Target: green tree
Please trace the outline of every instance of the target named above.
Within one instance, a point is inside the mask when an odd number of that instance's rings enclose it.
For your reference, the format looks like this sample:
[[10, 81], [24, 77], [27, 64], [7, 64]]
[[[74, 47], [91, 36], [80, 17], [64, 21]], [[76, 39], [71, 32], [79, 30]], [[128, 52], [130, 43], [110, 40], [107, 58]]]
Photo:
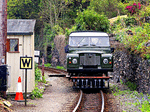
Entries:
[[35, 33], [35, 37], [39, 37], [37, 36], [42, 32], [40, 32], [42, 25], [43, 27], [43, 22], [40, 20], [39, 13], [40, 10], [39, 5], [41, 1], [42, 0], [9, 0], [7, 4], [7, 15], [8, 13], [7, 18], [10, 19], [36, 19]]
[[93, 10], [84, 10], [84, 11], [79, 13], [78, 16], [75, 21], [76, 21], [77, 29], [78, 30], [91, 30], [102, 31], [107, 32], [109, 29], [109, 22], [108, 18], [104, 15], [101, 15], [96, 12]]
[[109, 18], [116, 17], [117, 15], [121, 15], [124, 14], [124, 10], [121, 4], [124, 4], [120, 1], [122, 0], [91, 0], [90, 5], [88, 8], [90, 9], [94, 9], [97, 13], [104, 14]]
[[30, 19], [37, 18], [39, 10], [39, 6], [40, 0], [9, 0], [7, 4], [8, 8], [7, 6], [8, 19]]

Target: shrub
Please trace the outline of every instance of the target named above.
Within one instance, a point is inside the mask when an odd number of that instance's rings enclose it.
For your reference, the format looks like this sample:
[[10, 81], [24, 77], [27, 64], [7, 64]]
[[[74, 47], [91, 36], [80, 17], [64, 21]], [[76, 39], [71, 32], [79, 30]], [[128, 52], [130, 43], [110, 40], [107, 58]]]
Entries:
[[64, 32], [62, 28], [58, 25], [56, 25], [51, 29], [55, 30], [53, 31], [56, 32], [57, 35], [63, 35], [64, 33], [62, 32]]
[[46, 84], [47, 82], [44, 75], [43, 77], [42, 75], [42, 79], [39, 79], [38, 82], [41, 82]]
[[49, 54], [47, 58], [47, 61], [50, 62], [51, 62], [52, 56], [52, 54]]
[[[77, 26], [72, 26], [72, 28], [70, 29], [66, 28], [65, 31], [65, 36], [68, 37], [70, 36], [68, 35], [72, 32], [77, 30]], [[68, 39], [67, 37], [66, 39]]]
[[150, 105], [149, 101], [144, 101], [142, 104], [141, 108], [138, 108], [143, 112], [150, 112]]
[[57, 69], [61, 69], [64, 70], [66, 69], [62, 66], [56, 66]]
[[42, 98], [43, 92], [42, 88], [41, 91], [38, 87], [34, 87], [36, 88], [31, 92], [31, 99], [40, 98]]
[[132, 15], [138, 12], [141, 8], [141, 4], [139, 3], [135, 4], [137, 3], [133, 3], [133, 5], [128, 6], [127, 5], [125, 9], [129, 11], [128, 12]]
[[150, 16], [150, 5], [146, 6], [148, 7], [143, 7], [142, 11], [141, 9], [139, 15], [142, 17], [146, 17]]
[[41, 74], [41, 73], [40, 69], [36, 66], [38, 65], [35, 65], [35, 81], [41, 80], [40, 79], [42, 75]]
[[124, 9], [125, 9], [124, 4], [120, 1], [122, 0], [91, 0], [90, 2], [90, 6], [87, 8], [92, 9], [94, 9], [97, 13], [101, 14], [105, 14], [108, 18], [116, 17], [119, 13], [121, 15], [126, 13], [123, 12], [125, 12]]
[[[114, 22], [111, 26], [110, 28], [112, 32], [113, 31], [116, 30], [117, 27], [119, 27], [119, 30], [126, 27], [130, 27], [136, 25], [137, 25], [137, 21], [136, 21], [135, 17], [127, 17], [121, 18], [117, 17], [119, 18], [115, 21]], [[118, 30], [118, 29], [117, 28], [117, 30]]]
[[126, 26], [128, 26], [137, 25], [137, 21], [136, 21], [135, 17], [129, 17], [127, 18], [123, 18], [124, 21]]
[[[117, 35], [117, 39], [121, 42], [127, 47], [125, 48], [129, 48], [132, 54], [133, 53], [140, 55], [143, 59], [144, 58], [150, 59], [150, 47], [145, 46], [145, 45], [148, 41], [149, 39], [150, 41], [150, 32], [149, 28], [150, 24], [149, 23], [145, 23], [145, 24], [142, 25], [144, 26], [139, 26], [126, 28], [122, 28], [122, 29], [117, 31], [117, 30], [116, 28], [115, 32]], [[132, 36], [127, 34], [126, 32], [129, 30], [132, 31], [133, 35]]]
[[79, 13], [77, 18], [75, 20], [77, 26], [77, 30], [91, 30], [100, 31], [107, 32], [109, 29], [109, 22], [108, 18], [104, 15], [101, 15], [97, 13], [93, 10], [84, 10], [84, 11]]
[[47, 82], [44, 76], [42, 76], [42, 82], [46, 84]]
[[136, 84], [128, 81], [127, 83], [126, 81], [127, 86], [133, 91], [134, 90], [136, 90], [137, 86]]
[[50, 63], [46, 63], [48, 64], [44, 64], [45, 67], [52, 67]]

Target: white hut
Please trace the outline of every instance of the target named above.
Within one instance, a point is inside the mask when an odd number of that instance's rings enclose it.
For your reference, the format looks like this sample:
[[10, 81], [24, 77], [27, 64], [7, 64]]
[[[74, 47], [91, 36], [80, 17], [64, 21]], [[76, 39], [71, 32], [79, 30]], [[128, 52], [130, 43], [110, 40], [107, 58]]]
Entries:
[[[22, 89], [24, 93], [25, 91], [25, 71], [24, 69], [20, 69], [20, 57], [26, 55], [32, 57], [33, 61], [34, 59], [34, 28], [36, 20], [30, 19], [8, 19], [7, 22], [7, 54], [6, 61], [7, 65], [11, 67], [10, 78], [9, 84], [10, 82], [10, 87], [8, 88], [7, 93], [12, 93], [16, 92], [18, 80], [18, 77], [21, 76], [22, 84]], [[34, 88], [35, 84], [34, 64], [34, 60], [33, 62], [33, 65], [31, 70], [27, 70], [27, 92], [31, 92]]]

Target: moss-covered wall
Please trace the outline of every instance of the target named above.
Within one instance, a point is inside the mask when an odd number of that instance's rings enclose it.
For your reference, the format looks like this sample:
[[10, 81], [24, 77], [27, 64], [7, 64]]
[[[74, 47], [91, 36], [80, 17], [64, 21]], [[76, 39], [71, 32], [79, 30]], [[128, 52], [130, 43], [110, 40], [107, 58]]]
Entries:
[[149, 64], [148, 59], [143, 59], [137, 55], [131, 54], [128, 50], [123, 47], [123, 45], [118, 42], [114, 41], [111, 41], [111, 45], [116, 49], [114, 53], [113, 52], [114, 58], [114, 72], [111, 74], [114, 76], [113, 79], [115, 82], [119, 81], [120, 78], [124, 83], [129, 82], [127, 81], [134, 82], [137, 86], [137, 91], [145, 93], [149, 93], [150, 95], [150, 62]]

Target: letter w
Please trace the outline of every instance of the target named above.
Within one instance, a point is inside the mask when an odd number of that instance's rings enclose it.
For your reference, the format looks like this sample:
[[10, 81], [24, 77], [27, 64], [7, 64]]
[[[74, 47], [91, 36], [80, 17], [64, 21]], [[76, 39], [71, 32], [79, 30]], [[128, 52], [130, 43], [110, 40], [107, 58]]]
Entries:
[[24, 68], [27, 63], [27, 67], [29, 67], [30, 62], [30, 58], [29, 60], [28, 63], [26, 58], [24, 63], [24, 60], [22, 59], [23, 64]]

